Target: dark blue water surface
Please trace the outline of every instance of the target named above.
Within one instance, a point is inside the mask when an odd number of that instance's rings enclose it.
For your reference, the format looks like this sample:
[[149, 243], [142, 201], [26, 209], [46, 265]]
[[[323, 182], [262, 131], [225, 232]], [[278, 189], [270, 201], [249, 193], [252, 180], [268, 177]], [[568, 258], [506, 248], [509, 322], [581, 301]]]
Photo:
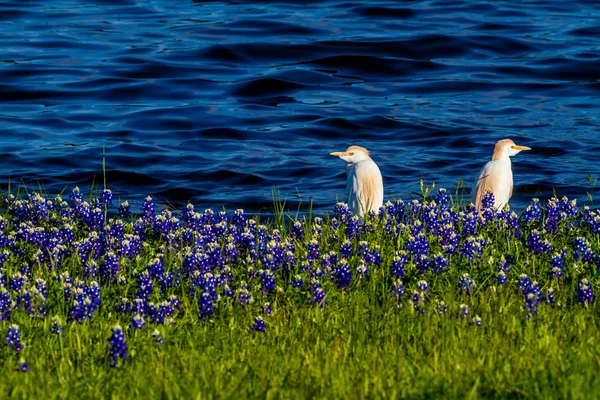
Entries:
[[385, 1], [363, 2], [341, 1], [220, 2], [157, 0], [35, 1], [16, 0], [0, 3], [0, 183], [4, 191], [10, 178], [14, 189], [19, 184], [53, 194], [78, 186], [89, 189], [93, 180], [102, 181], [103, 147], [105, 152], [108, 184], [121, 199], [140, 200], [149, 193], [162, 203], [180, 206], [190, 200], [199, 207], [268, 209], [274, 185], [292, 208], [298, 204], [298, 192], [305, 202], [312, 196], [317, 209], [330, 209], [338, 197], [343, 198], [344, 164], [327, 153], [355, 144], [367, 147], [383, 172], [387, 198], [409, 199], [422, 179], [453, 190], [461, 179], [469, 187], [498, 139], [508, 137], [535, 150], [514, 157], [515, 189], [512, 206], [521, 209], [532, 196], [548, 197], [556, 193], [584, 200], [590, 187], [586, 180], [587, 173], [600, 174], [600, 1]]

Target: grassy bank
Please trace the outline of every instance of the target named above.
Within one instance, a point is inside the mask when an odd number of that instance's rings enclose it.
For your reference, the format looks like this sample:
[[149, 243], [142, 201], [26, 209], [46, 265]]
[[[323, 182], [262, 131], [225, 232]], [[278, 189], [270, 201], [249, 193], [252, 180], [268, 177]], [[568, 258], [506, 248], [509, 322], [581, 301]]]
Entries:
[[279, 215], [274, 221], [260, 221], [239, 211], [230, 213], [196, 212], [191, 205], [183, 211], [157, 211], [151, 199], [146, 199], [139, 215], [133, 216], [125, 203], [115, 204], [109, 191], [87, 201], [75, 190], [68, 200], [32, 196], [7, 197], [1, 214], [0, 333], [10, 339], [0, 348], [1, 370], [0, 393], [18, 397], [140, 397], [221, 398], [225, 397], [342, 398], [522, 397], [527, 398], [586, 397], [600, 390], [597, 304], [600, 216], [565, 199], [553, 199], [542, 205], [534, 200], [522, 215], [486, 208], [479, 214], [469, 206], [453, 208], [449, 195], [442, 190], [420, 202], [389, 202], [379, 214], [360, 221], [339, 203], [329, 216], [298, 221]]

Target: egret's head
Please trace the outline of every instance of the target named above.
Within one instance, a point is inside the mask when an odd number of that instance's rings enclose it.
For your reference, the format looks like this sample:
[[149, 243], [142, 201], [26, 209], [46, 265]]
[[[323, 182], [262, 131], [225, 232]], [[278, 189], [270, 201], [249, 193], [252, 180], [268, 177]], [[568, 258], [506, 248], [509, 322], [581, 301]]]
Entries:
[[364, 160], [370, 159], [368, 150], [362, 147], [356, 146], [349, 146], [345, 152], [334, 152], [330, 153], [330, 155], [339, 157], [348, 163], [352, 164], [357, 163]]
[[491, 160], [497, 160], [502, 158], [507, 157], [513, 156], [524, 150], [531, 150], [529, 147], [516, 145], [511, 139], [504, 139], [498, 141], [495, 146], [494, 152]]

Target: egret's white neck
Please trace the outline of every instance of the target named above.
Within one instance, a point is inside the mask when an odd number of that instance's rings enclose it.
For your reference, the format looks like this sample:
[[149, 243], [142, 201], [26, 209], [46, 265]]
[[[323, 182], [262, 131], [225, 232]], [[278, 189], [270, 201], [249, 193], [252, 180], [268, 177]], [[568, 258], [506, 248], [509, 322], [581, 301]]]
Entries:
[[505, 163], [511, 164], [511, 159], [509, 155], [505, 153], [503, 153], [493, 158], [493, 161], [499, 161]]

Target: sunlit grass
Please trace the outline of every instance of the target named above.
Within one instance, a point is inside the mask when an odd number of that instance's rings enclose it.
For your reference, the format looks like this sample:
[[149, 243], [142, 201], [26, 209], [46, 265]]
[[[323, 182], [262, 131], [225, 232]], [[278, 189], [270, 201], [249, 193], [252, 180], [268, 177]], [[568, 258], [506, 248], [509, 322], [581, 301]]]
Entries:
[[[117, 219], [98, 222], [92, 215], [108, 212], [108, 200], [85, 202], [75, 196], [68, 209], [77, 210], [73, 216], [60, 216], [61, 200], [51, 199], [51, 206], [34, 195], [28, 200], [7, 199], [3, 210], [2, 250], [11, 253], [1, 269], [12, 302], [25, 292], [9, 289], [18, 273], [31, 274], [23, 286], [30, 289], [38, 277], [47, 282], [47, 318], [28, 315], [24, 306], [12, 307], [11, 316], [0, 323], [3, 340], [10, 324], [18, 324], [26, 348], [18, 355], [6, 345], [0, 346], [0, 393], [6, 396], [37, 398], [139, 397], [220, 398], [290, 397], [295, 398], [478, 398], [482, 397], [527, 398], [588, 398], [600, 389], [597, 370], [600, 365], [598, 309], [597, 301], [582, 302], [577, 287], [586, 278], [597, 293], [600, 244], [594, 210], [580, 209], [567, 200], [548, 203], [539, 218], [530, 207], [519, 220], [508, 212], [489, 212], [475, 218], [476, 234], [463, 233], [470, 217], [462, 204], [453, 204], [447, 196], [422, 189], [422, 203], [390, 203], [383, 214], [358, 225], [359, 236], [350, 239], [351, 251], [345, 258], [343, 247], [353, 221], [342, 206], [321, 220], [309, 217], [298, 220], [287, 215], [283, 203], [275, 207], [275, 219], [240, 222], [241, 213], [229, 213], [225, 230], [220, 231], [218, 213], [159, 213], [157, 219], [148, 200], [142, 207], [146, 215], [122, 218], [125, 235], [140, 233], [141, 247], [133, 258], [121, 253], [125, 240], [113, 232]], [[133, 300], [140, 292], [140, 276], [158, 256], [166, 273], [172, 272], [181, 282], [163, 285], [153, 276], [153, 290], [147, 301], [157, 305], [176, 295], [181, 307], [161, 325], [146, 314], [143, 329], [129, 328], [133, 315], [117, 312], [123, 297]], [[91, 319], [69, 322], [74, 298], [64, 295], [65, 271], [75, 283], [101, 282], [101, 303]], [[76, 242], [70, 242], [60, 235], [62, 243], [70, 250], [61, 261], [52, 257], [55, 242], [31, 239], [36, 227], [46, 234], [71, 224]], [[128, 354], [116, 369], [110, 366], [109, 338], [113, 324], [124, 327]], [[96, 259], [97, 275], [92, 277], [79, 251], [81, 240], [106, 236], [106, 247], [87, 253], [89, 260]], [[218, 296], [212, 302], [214, 314], [204, 316], [202, 293], [210, 291], [209, 283], [194, 283], [209, 270]], [[519, 285], [523, 274], [538, 284], [540, 299], [532, 309]], [[453, 249], [444, 244], [445, 233], [433, 226], [443, 220], [461, 237]], [[419, 265], [418, 248], [411, 245], [421, 229], [428, 244], [427, 263]], [[400, 281], [392, 268], [396, 255], [405, 250], [408, 258]], [[562, 249], [567, 250], [560, 278], [551, 267], [553, 254]], [[113, 274], [104, 267], [109, 250], [118, 254], [118, 271]], [[339, 268], [346, 257], [350, 272], [350, 286], [340, 287], [344, 275]], [[466, 272], [475, 284], [467, 294], [457, 282]], [[498, 282], [500, 265], [509, 257], [506, 286]], [[197, 249], [200, 260], [217, 250], [216, 259], [189, 264], [189, 258]], [[57, 317], [64, 326], [64, 335], [51, 333], [52, 317]], [[258, 315], [266, 321], [265, 333], [251, 330]], [[325, 294], [324, 302], [315, 302], [314, 284], [318, 282]], [[238, 297], [246, 286], [253, 300], [244, 306]], [[262, 272], [272, 269], [276, 284], [270, 289]], [[436, 256], [443, 256], [450, 266], [435, 271]], [[480, 256], [470, 244], [468, 236], [482, 242]], [[400, 303], [393, 293], [394, 284], [405, 287]], [[16, 369], [22, 357], [31, 369], [27, 374]], [[234, 243], [236, 259], [227, 258], [227, 243]], [[164, 340], [161, 345], [151, 336], [157, 328]], [[274, 308], [271, 316], [263, 312], [266, 301]], [[164, 225], [173, 215], [180, 219], [169, 228]], [[246, 245], [240, 235], [245, 230], [252, 234]], [[589, 247], [582, 251], [577, 238], [584, 238]], [[419, 290], [418, 282], [425, 280], [430, 291]], [[539, 230], [541, 245], [531, 241]], [[311, 256], [316, 241], [319, 254]], [[553, 304], [547, 293], [553, 288]], [[297, 286], [299, 275], [305, 288]], [[327, 256], [337, 260], [330, 266]], [[465, 255], [474, 250], [472, 260]]]

